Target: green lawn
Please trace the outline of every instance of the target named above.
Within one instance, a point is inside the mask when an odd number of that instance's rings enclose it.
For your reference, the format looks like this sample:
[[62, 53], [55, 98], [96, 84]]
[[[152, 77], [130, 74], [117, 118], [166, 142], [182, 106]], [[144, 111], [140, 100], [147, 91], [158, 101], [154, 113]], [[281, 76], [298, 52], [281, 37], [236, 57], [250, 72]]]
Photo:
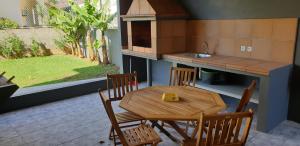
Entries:
[[103, 65], [99, 65], [95, 62], [91, 62], [87, 60], [80, 59], [76, 57], [72, 56], [62, 55], [51, 55], [53, 56], [41, 57], [37, 57], [20, 59], [8, 60], [4, 60], [0, 61], [0, 72], [6, 71], [5, 77], [15, 76], [13, 82], [17, 84], [21, 87], [35, 86], [63, 82], [68, 81], [72, 81], [97, 77], [103, 76], [107, 73], [117, 73], [117, 67], [110, 65], [105, 66]]

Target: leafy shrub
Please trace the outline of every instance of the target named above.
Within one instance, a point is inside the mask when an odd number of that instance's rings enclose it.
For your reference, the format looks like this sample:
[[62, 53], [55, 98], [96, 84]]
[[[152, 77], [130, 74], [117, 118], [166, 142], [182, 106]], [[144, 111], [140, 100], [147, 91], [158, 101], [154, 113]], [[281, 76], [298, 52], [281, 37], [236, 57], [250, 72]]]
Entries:
[[47, 56], [52, 55], [52, 53], [49, 48], [48, 50], [45, 45], [43, 43], [39, 42], [34, 39], [32, 39], [31, 47], [30, 48], [30, 52], [31, 56], [35, 57], [40, 56]]
[[0, 44], [1, 47], [0, 52], [1, 55], [6, 58], [21, 58], [25, 56], [26, 50], [24, 42], [17, 36], [15, 34], [4, 39]]
[[39, 56], [47, 56], [52, 55], [52, 53], [49, 48], [48, 50], [45, 45], [45, 44], [39, 42], [34, 39], [32, 41], [30, 46], [26, 48], [25, 45], [24, 41], [19, 38], [19, 37], [15, 35], [12, 35], [8, 37], [3, 39], [4, 40], [0, 41], [0, 56], [3, 56], [4, 58], [11, 59], [27, 57], [32, 56], [34, 57]]
[[99, 49], [102, 45], [102, 42], [98, 40], [95, 40], [93, 44], [93, 46], [95, 49]]
[[37, 43], [37, 41], [33, 39], [32, 42], [30, 50], [31, 50], [31, 55], [37, 57], [35, 56], [40, 56], [40, 45], [38, 41]]
[[58, 48], [64, 52], [66, 54], [71, 54], [72, 52], [71, 45], [70, 47], [68, 42], [65, 38], [61, 38], [59, 39], [55, 39], [54, 42], [57, 47]]
[[9, 28], [17, 28], [18, 26], [19, 25], [15, 22], [7, 18], [0, 18], [0, 29]]
[[49, 56], [53, 54], [50, 49], [47, 48], [44, 43], [39, 43], [39, 44], [41, 51], [41, 55], [44, 56]]

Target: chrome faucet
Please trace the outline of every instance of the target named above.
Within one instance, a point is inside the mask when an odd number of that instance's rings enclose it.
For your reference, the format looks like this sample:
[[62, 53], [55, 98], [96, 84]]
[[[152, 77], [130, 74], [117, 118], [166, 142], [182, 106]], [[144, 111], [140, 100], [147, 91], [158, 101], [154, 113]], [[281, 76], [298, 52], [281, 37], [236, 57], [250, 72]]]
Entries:
[[202, 53], [208, 54], [209, 52], [209, 47], [207, 41], [203, 41], [205, 42], [202, 42], [201, 47], [202, 51], [203, 50], [205, 51]]

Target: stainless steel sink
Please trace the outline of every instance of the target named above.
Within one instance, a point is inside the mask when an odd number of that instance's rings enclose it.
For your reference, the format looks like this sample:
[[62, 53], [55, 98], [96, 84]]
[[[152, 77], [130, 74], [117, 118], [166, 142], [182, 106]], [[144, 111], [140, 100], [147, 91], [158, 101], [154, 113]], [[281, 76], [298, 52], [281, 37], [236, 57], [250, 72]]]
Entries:
[[197, 53], [199, 54], [194, 54], [194, 57], [197, 58], [208, 58], [212, 56], [211, 54], [201, 53]]

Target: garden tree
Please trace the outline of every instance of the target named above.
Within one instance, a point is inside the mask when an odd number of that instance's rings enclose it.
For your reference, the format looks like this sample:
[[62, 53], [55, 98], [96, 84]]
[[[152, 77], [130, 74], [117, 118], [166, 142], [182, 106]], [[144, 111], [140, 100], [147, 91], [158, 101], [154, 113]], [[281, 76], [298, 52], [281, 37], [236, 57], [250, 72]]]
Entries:
[[[95, 28], [100, 30], [101, 32], [101, 42], [102, 48], [103, 60], [103, 64], [107, 64], [109, 63], [107, 47], [106, 43], [105, 32], [108, 30], [110, 22], [112, 22], [116, 15], [116, 13], [112, 14], [110, 13], [109, 4], [109, 0], [106, 0], [103, 5], [101, 2], [99, 10], [96, 12], [99, 12], [95, 14], [96, 20], [93, 25], [94, 25]], [[97, 1], [99, 0], [95, 0]]]
[[92, 5], [96, 4], [95, 5], [98, 3], [93, 3], [89, 0], [85, 0], [83, 6], [79, 6], [78, 4], [73, 1], [75, 0], [69, 0], [69, 4], [71, 5], [71, 9], [75, 14], [77, 16], [81, 18], [81, 20], [83, 20], [86, 25], [85, 26], [87, 31], [86, 38], [86, 42], [87, 46], [86, 46], [88, 50], [89, 58], [91, 61], [95, 61], [98, 57], [96, 57], [95, 53], [96, 51], [93, 46], [93, 42], [94, 42], [92, 38], [93, 24], [96, 18], [95, 18], [94, 14], [96, 11], [96, 7]]
[[71, 12], [65, 11], [56, 7], [52, 5], [48, 5], [49, 7], [50, 20], [49, 23], [56, 28], [64, 32], [64, 38], [66, 41], [66, 42], [71, 44], [72, 48], [72, 53], [73, 55], [77, 55], [83, 58], [79, 43], [81, 38], [82, 39], [85, 35], [87, 31], [86, 28], [85, 20], [84, 22], [82, 19], [83, 18]]
[[[101, 62], [99, 55], [98, 49], [101, 45], [103, 57], [103, 64], [109, 64], [108, 53], [106, 43], [105, 33], [107, 30], [109, 24], [117, 14], [110, 14], [109, 9], [109, 0], [106, 0], [103, 5], [100, 0], [85, 0], [83, 6], [79, 6], [74, 0], [68, 0], [71, 10], [67, 11], [57, 8], [52, 5], [49, 10], [50, 15], [51, 19], [50, 20], [50, 24], [61, 30], [66, 34], [65, 36], [66, 40], [74, 46], [72, 50], [72, 54], [75, 54], [75, 49], [80, 50], [79, 44], [80, 40], [86, 38], [86, 47], [88, 50], [89, 57], [91, 61], [98, 60], [100, 64]], [[94, 29], [94, 31], [101, 30], [101, 41], [96, 40], [96, 36], [93, 40], [92, 33]]]
[[[83, 19], [87, 25], [87, 47], [90, 53], [90, 59], [93, 60], [98, 59], [100, 63], [101, 62], [99, 57], [98, 46], [102, 45], [101, 46], [102, 50], [103, 57], [102, 55], [103, 60], [102, 64], [107, 64], [109, 63], [107, 47], [106, 45], [105, 32], [107, 31], [109, 23], [111, 22], [116, 15], [117, 14], [110, 14], [109, 7], [109, 0], [106, 0], [104, 4], [100, 3], [102, 1], [98, 0], [85, 0], [84, 2], [84, 6], [82, 7], [79, 6], [73, 2], [71, 5], [72, 10], [78, 15], [83, 18]], [[92, 38], [91, 31], [94, 30], [100, 30], [101, 32], [101, 41], [93, 40]]]

